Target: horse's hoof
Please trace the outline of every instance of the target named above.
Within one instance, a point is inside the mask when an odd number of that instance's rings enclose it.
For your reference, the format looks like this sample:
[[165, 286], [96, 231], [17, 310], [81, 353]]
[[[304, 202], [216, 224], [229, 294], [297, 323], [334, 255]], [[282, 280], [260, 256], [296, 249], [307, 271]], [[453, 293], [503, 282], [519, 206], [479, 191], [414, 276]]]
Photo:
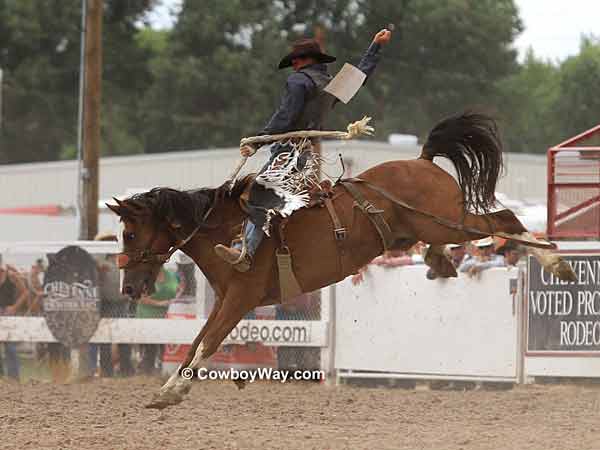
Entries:
[[439, 278], [446, 278], [457, 277], [458, 275], [454, 266], [450, 260], [446, 256], [442, 254], [436, 253], [432, 251], [428, 251], [425, 256], [424, 260], [427, 265], [432, 269]]
[[170, 406], [175, 406], [183, 401], [183, 396], [173, 392], [167, 391], [156, 395], [149, 404], [145, 405], [145, 408], [162, 410]]
[[557, 276], [560, 280], [564, 281], [577, 282], [577, 277], [575, 273], [571, 267], [566, 261], [562, 259], [556, 263], [552, 267], [552, 273]]
[[458, 277], [458, 274], [455, 267], [448, 260], [448, 264], [444, 264], [440, 266], [440, 272], [436, 272], [439, 277], [444, 278], [454, 278]]

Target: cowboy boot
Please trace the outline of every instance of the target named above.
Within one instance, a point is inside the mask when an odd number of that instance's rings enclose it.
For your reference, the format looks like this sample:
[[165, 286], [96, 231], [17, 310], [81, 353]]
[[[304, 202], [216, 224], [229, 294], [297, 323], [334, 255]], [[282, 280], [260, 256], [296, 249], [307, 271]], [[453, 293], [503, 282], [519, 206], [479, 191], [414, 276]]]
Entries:
[[229, 247], [221, 244], [217, 244], [214, 248], [215, 253], [222, 259], [226, 262], [232, 265], [234, 269], [240, 272], [245, 272], [249, 270], [251, 266], [251, 260], [250, 256], [246, 253], [242, 253], [240, 249]]

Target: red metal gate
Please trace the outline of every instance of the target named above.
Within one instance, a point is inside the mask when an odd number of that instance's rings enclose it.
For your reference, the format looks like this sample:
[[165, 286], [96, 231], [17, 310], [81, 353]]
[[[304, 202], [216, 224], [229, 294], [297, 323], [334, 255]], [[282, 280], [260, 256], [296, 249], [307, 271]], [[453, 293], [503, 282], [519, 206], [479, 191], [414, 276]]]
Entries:
[[548, 209], [547, 234], [550, 239], [600, 239], [600, 146], [590, 145], [590, 141], [594, 144], [598, 144], [600, 137], [600, 125], [599, 125], [548, 150]]

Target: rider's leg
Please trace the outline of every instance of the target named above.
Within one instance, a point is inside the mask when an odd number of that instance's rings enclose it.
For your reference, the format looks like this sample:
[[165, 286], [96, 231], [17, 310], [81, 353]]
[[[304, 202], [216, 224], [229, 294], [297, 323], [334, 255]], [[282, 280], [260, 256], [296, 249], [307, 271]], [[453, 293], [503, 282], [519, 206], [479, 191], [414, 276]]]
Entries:
[[244, 232], [244, 240], [246, 247], [246, 252], [244, 255], [242, 248], [242, 242], [238, 241], [231, 248], [221, 244], [215, 246], [215, 253], [228, 263], [232, 264], [235, 269], [241, 272], [244, 272], [250, 269], [253, 257], [259, 245], [262, 241], [264, 237], [264, 233], [262, 229], [254, 224], [251, 220], [247, 220]]
[[[246, 247], [246, 251], [250, 258], [252, 259], [254, 256], [258, 247], [262, 241], [264, 237], [264, 232], [261, 228], [256, 226], [251, 220], [247, 220], [244, 231], [244, 240]], [[237, 241], [233, 247], [242, 250], [242, 241]]]

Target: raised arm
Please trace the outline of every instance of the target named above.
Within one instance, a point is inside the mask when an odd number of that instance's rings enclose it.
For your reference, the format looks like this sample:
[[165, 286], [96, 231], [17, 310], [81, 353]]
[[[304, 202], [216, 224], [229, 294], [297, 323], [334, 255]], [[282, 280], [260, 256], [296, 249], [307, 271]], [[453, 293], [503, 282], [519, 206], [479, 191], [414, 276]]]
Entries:
[[373, 40], [361, 59], [357, 66], [360, 70], [366, 74], [368, 79], [375, 69], [380, 59], [380, 53], [382, 46], [387, 44], [391, 39], [392, 32], [386, 29], [383, 29], [374, 35]]

